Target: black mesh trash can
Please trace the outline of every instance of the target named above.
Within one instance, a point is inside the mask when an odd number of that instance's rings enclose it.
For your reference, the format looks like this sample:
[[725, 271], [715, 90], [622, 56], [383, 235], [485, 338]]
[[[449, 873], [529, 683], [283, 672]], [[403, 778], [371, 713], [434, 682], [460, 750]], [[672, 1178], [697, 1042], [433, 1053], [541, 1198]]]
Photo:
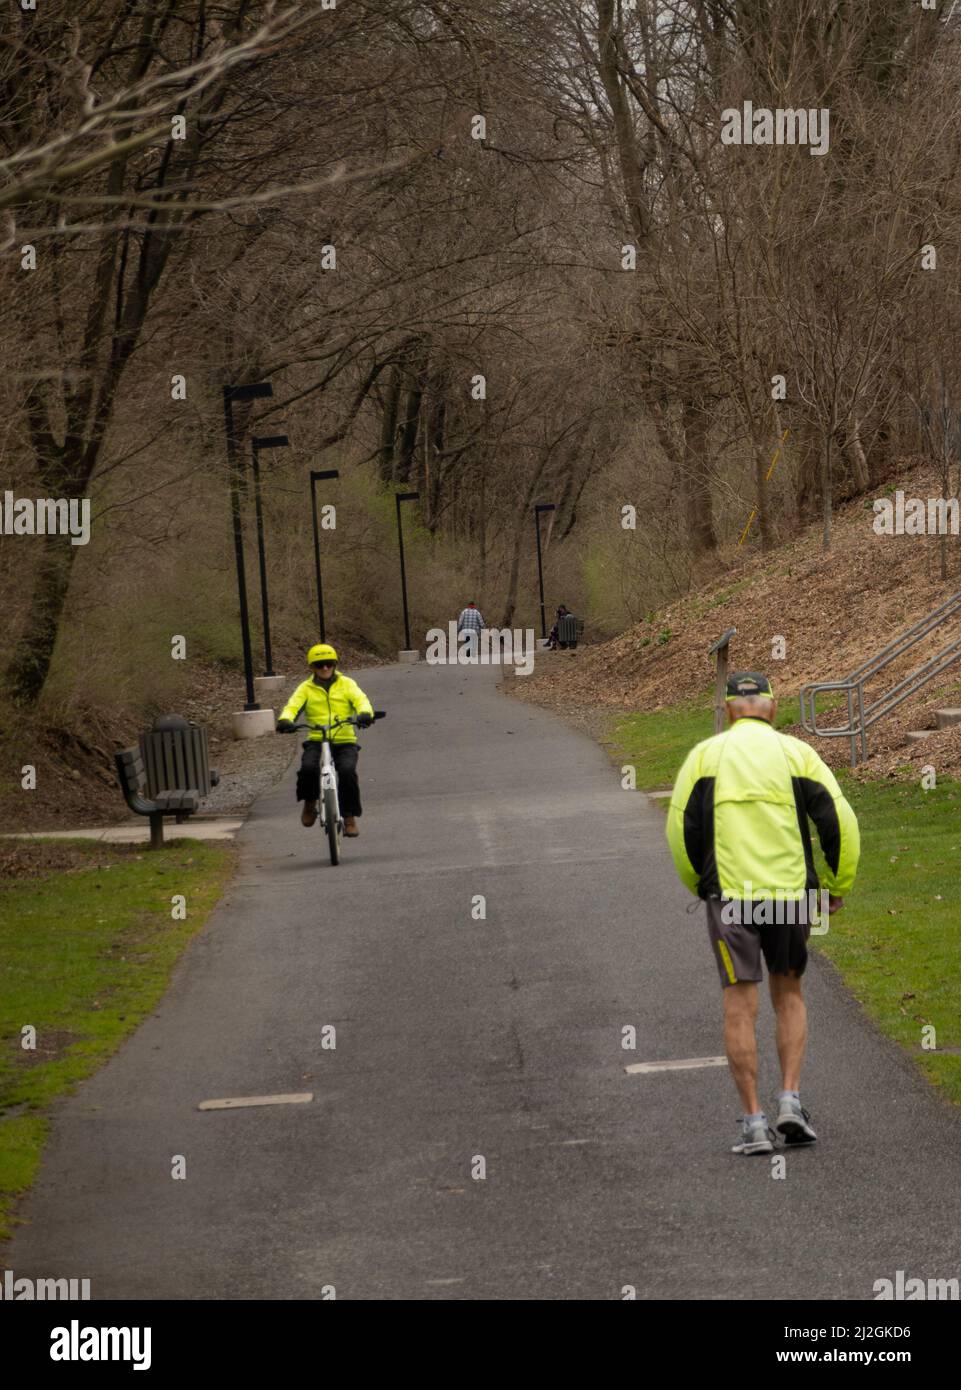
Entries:
[[582, 620], [569, 613], [559, 619], [557, 625], [557, 634], [559, 645], [563, 648], [575, 649], [581, 636], [584, 624]]
[[206, 728], [191, 723], [180, 715], [165, 715], [155, 720], [152, 729], [139, 735], [139, 744], [144, 763], [148, 798], [154, 798], [158, 793], [182, 790], [195, 790], [203, 798], [219, 780], [218, 774], [210, 766]]

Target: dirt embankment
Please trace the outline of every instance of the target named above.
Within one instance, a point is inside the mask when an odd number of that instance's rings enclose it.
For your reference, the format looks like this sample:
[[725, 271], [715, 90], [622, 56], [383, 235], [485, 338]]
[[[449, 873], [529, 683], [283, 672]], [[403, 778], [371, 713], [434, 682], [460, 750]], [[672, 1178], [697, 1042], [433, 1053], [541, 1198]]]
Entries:
[[[294, 752], [295, 740], [261, 739], [237, 742], [231, 737], [231, 714], [243, 708], [245, 694], [243, 670], [197, 664], [186, 673], [185, 693], [172, 708], [104, 711], [78, 708], [57, 728], [44, 721], [42, 708], [35, 717], [8, 715], [10, 727], [2, 731], [3, 782], [0, 788], [0, 832], [63, 829], [124, 821], [130, 817], [116, 778], [114, 751], [136, 744], [139, 730], [149, 727], [156, 715], [175, 712], [208, 728], [211, 763], [227, 780], [217, 796], [217, 810], [241, 810], [264, 780], [255, 775], [257, 765], [266, 758], [280, 772]], [[275, 657], [275, 668], [290, 673], [290, 690], [306, 673], [303, 651], [284, 651]], [[337, 647], [344, 669], [353, 670], [380, 660], [375, 654], [341, 642]], [[36, 768], [36, 787], [28, 792], [20, 786], [24, 766]], [[237, 796], [223, 795], [234, 785]]]
[[[940, 579], [940, 539], [934, 536], [876, 535], [871, 500], [860, 499], [836, 511], [831, 552], [823, 553], [820, 524], [808, 528], [794, 540], [766, 554], [735, 552], [718, 561], [718, 577], [610, 641], [541, 660], [539, 672], [512, 687], [517, 696], [562, 712], [575, 708], [615, 712], [662, 708], [700, 695], [713, 685], [713, 660], [707, 649], [728, 628], [738, 629], [731, 645], [731, 667], [768, 673], [777, 694], [794, 698], [803, 682], [843, 679], [901, 633], [961, 589], [961, 537], [947, 536], [948, 580]], [[961, 776], [961, 725], [944, 730], [919, 743], [906, 742], [907, 731], [935, 728], [935, 709], [961, 706], [961, 660], [870, 730], [867, 775], [919, 777], [922, 766], [931, 763], [941, 775]], [[961, 639], [961, 619], [958, 615], [875, 678], [865, 691], [868, 702], [955, 639]], [[902, 489], [907, 497], [934, 498], [942, 492], [935, 473], [907, 465], [884, 492]], [[828, 763], [845, 766], [850, 758], [847, 739], [810, 739]]]

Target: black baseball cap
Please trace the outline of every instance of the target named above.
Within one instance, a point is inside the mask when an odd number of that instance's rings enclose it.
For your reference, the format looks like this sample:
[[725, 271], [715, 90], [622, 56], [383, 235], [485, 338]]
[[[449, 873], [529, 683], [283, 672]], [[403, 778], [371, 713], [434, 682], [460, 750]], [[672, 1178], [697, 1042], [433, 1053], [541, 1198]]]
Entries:
[[761, 697], [774, 698], [774, 693], [769, 679], [760, 673], [752, 672], [737, 672], [728, 677], [726, 691], [726, 699]]

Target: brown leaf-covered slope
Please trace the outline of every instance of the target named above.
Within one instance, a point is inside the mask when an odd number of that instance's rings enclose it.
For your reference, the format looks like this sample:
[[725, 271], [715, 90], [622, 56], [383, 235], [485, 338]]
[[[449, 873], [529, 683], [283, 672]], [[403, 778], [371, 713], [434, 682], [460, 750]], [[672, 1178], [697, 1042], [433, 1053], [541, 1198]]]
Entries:
[[[878, 536], [870, 500], [861, 499], [836, 510], [831, 552], [822, 552], [820, 523], [767, 554], [731, 551], [718, 561], [716, 578], [610, 641], [541, 659], [536, 674], [512, 684], [514, 694], [562, 713], [575, 709], [612, 713], [656, 709], [701, 696], [710, 705], [714, 666], [707, 649], [727, 628], [738, 629], [731, 645], [731, 667], [768, 673], [779, 696], [795, 698], [802, 683], [843, 678], [961, 588], [961, 537], [948, 536], [948, 581], [941, 581], [938, 537]], [[922, 765], [932, 763], [940, 774], [961, 775], [961, 726], [941, 731], [916, 744], [905, 741], [908, 730], [934, 729], [936, 708], [961, 706], [961, 660], [870, 730], [868, 775], [919, 776]], [[947, 623], [876, 679], [865, 691], [869, 701], [961, 634], [960, 616]], [[905, 466], [893, 484], [909, 497], [938, 497], [941, 491], [935, 474], [921, 467]], [[810, 739], [830, 764], [846, 765], [850, 751], [846, 739]], [[772, 656], [777, 636], [785, 639], [785, 657], [779, 661]]]

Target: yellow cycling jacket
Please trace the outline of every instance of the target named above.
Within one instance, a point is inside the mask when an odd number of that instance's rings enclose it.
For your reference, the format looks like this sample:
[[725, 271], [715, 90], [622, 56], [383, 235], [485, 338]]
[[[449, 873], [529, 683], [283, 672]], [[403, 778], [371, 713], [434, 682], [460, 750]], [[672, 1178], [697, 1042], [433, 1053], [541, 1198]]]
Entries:
[[688, 889], [702, 898], [719, 896], [737, 901], [778, 896], [801, 898], [808, 890], [820, 888], [813, 858], [807, 817], [815, 823], [827, 867], [824, 885], [833, 896], [843, 896], [853, 885], [860, 851], [858, 823], [834, 776], [813, 748], [799, 739], [777, 732], [767, 721], [751, 717], [738, 719], [729, 729], [694, 746], [676, 778], [668, 814], [667, 837], [679, 877]]
[[[306, 722], [329, 725], [336, 719], [361, 713], [373, 714], [373, 709], [367, 696], [352, 679], [338, 672], [331, 683], [329, 691], [309, 677], [299, 685], [280, 714], [279, 719], [294, 722], [302, 713]], [[356, 742], [356, 734], [354, 725], [346, 724], [335, 730], [331, 737], [331, 742]], [[308, 739], [319, 741], [323, 736], [318, 732], [309, 732]]]

